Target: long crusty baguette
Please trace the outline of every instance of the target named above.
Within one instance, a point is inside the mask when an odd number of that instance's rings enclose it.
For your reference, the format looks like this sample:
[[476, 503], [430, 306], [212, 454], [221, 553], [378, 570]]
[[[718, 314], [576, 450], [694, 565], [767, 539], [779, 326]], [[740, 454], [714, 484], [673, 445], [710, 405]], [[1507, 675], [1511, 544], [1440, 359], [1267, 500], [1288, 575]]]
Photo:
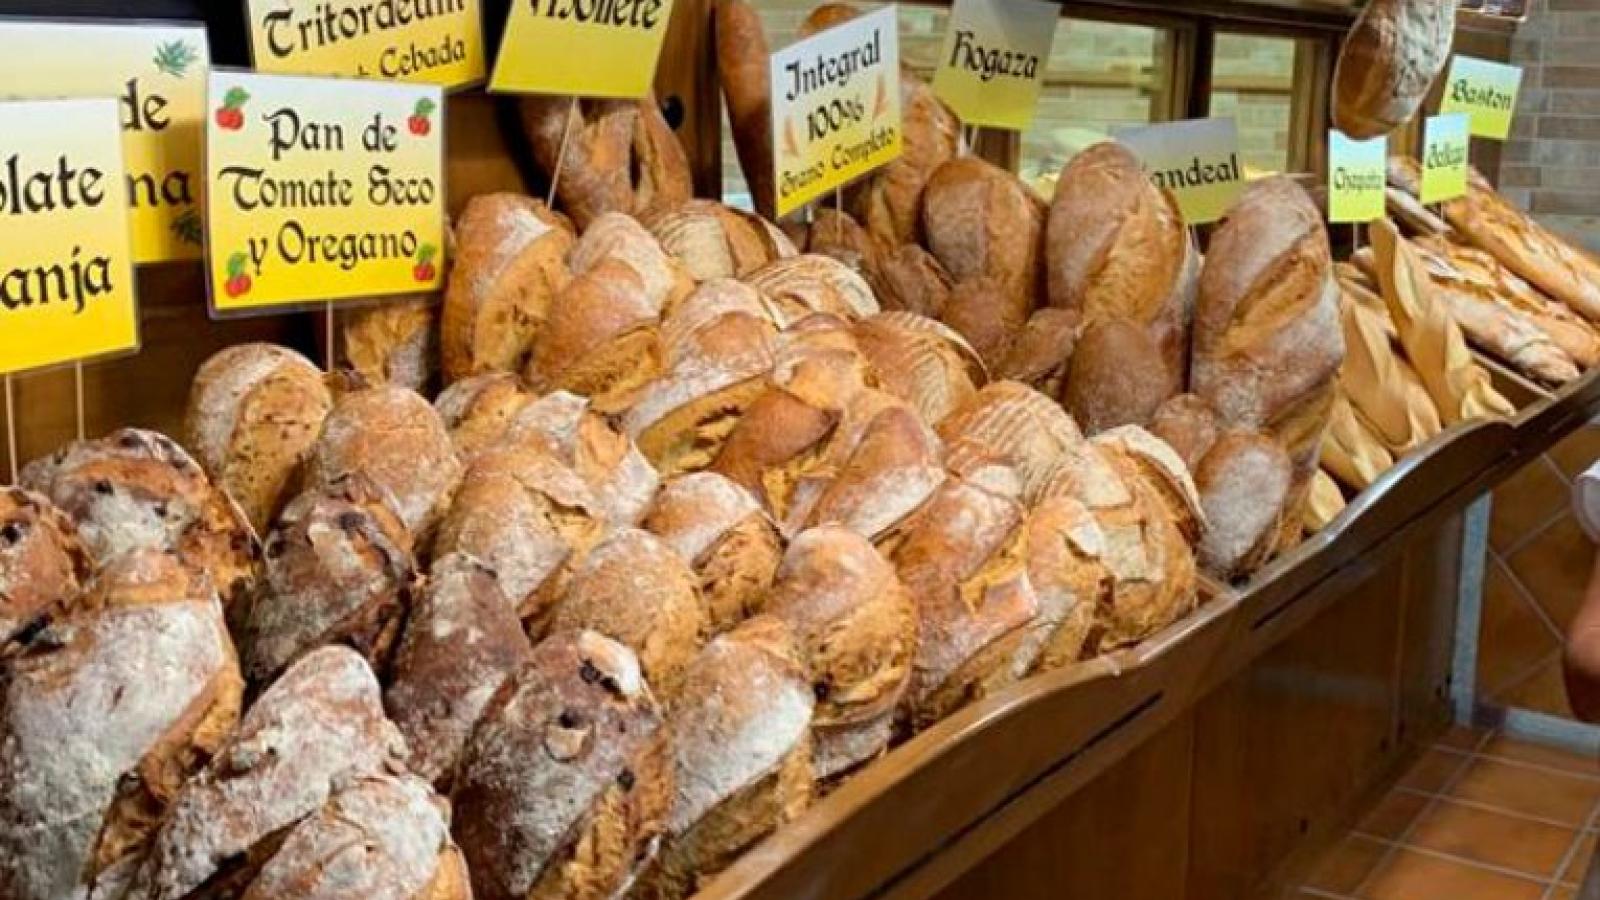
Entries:
[[1439, 432], [1443, 426], [1437, 409], [1415, 370], [1397, 351], [1384, 327], [1384, 323], [1393, 324], [1386, 311], [1376, 312], [1346, 295], [1341, 303], [1341, 317], [1347, 351], [1340, 373], [1340, 392], [1362, 416], [1380, 442], [1389, 452], [1400, 454]]

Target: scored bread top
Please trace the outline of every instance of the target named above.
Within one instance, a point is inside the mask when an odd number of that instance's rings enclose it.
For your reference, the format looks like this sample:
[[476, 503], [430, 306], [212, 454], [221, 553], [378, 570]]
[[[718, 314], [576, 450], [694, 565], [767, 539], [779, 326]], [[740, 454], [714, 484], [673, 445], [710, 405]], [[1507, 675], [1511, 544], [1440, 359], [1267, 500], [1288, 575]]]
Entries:
[[503, 442], [506, 446], [523, 444], [538, 447], [574, 471], [592, 491], [597, 513], [610, 525], [632, 525], [642, 516], [658, 486], [659, 476], [633, 440], [592, 409], [588, 400], [568, 392], [557, 390], [524, 407], [508, 427]]
[[872, 365], [876, 378], [883, 389], [911, 404], [926, 422], [938, 422], [970, 399], [987, 379], [985, 368], [977, 352], [956, 332], [935, 320], [907, 312], [885, 312], [855, 324], [853, 335], [862, 353]]
[[1016, 176], [973, 155], [944, 161], [929, 177], [922, 198], [922, 216], [927, 246], [957, 283], [975, 277], [991, 277], [1001, 286], [1003, 296], [994, 298], [993, 303], [1016, 302], [1023, 320], [1041, 295], [1044, 216], [1043, 202]]
[[711, 200], [694, 199], [645, 219], [645, 223], [667, 253], [679, 262], [696, 282], [702, 282], [716, 278], [741, 278], [775, 260], [796, 255], [797, 250], [788, 238], [765, 219]]
[[469, 466], [477, 456], [499, 441], [519, 412], [536, 398], [518, 375], [506, 371], [473, 376], [458, 381], [448, 387], [435, 398], [434, 406], [451, 437], [457, 453], [464, 466]]
[[1016, 468], [1023, 481], [1024, 495], [1030, 501], [1040, 495], [1061, 453], [1085, 440], [1076, 424], [1056, 402], [1023, 384], [1013, 381], [997, 381], [983, 387], [971, 401], [938, 424], [938, 433], [946, 444], [946, 464], [952, 472], [963, 473], [993, 462], [1004, 462]]
[[813, 254], [803, 254], [774, 261], [749, 274], [744, 280], [759, 291], [770, 303], [773, 317], [783, 328], [813, 313], [823, 313], [844, 317], [871, 316], [879, 311], [878, 302], [867, 282], [854, 270], [834, 258]]
[[[18, 900], [41, 900], [78, 895], [112, 860], [103, 856], [131, 835], [109, 835], [115, 803], [127, 777], [162, 778], [187, 755], [209, 751], [191, 744], [198, 724], [215, 707], [224, 707], [228, 718], [219, 724], [224, 732], [236, 717], [242, 687], [218, 599], [206, 578], [158, 551], [137, 551], [119, 558], [104, 569], [78, 611], [51, 626], [10, 668], [0, 698], [0, 844], [0, 895]], [[153, 791], [176, 789], [176, 784], [151, 784]]]
[[261, 695], [205, 770], [185, 785], [153, 839], [150, 853], [134, 878], [128, 900], [179, 900], [209, 880], [248, 864], [247, 855], [276, 832], [319, 810], [345, 778], [394, 770], [405, 757], [404, 741], [383, 713], [377, 680], [367, 662], [350, 649], [333, 645], [307, 653]]
[[693, 281], [679, 261], [667, 255], [656, 238], [636, 219], [628, 215], [614, 212], [603, 215], [590, 224], [568, 254], [568, 264], [575, 275], [581, 275], [606, 260], [612, 260], [625, 266], [635, 274], [648, 301], [659, 313], [673, 306], [693, 289]]

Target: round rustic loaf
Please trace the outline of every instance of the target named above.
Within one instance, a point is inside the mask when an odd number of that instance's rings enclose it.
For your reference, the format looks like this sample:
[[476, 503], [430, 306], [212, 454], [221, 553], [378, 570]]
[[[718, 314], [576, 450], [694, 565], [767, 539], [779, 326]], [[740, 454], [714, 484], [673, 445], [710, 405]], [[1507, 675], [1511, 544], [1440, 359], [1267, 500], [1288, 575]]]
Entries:
[[664, 476], [709, 466], [750, 403], [765, 389], [765, 376], [772, 366], [776, 330], [754, 288], [725, 278], [706, 281], [671, 313], [661, 327], [668, 361], [664, 374], [646, 387], [624, 419], [624, 427], [638, 442], [642, 451]]
[[554, 300], [548, 318], [536, 338], [525, 375], [532, 386], [540, 392], [566, 390], [589, 398], [597, 412], [614, 413], [629, 407], [640, 390], [659, 375], [664, 364], [659, 328], [660, 300], [651, 296], [635, 270], [617, 259], [602, 259], [570, 280]]
[[749, 492], [720, 474], [702, 471], [667, 480], [641, 526], [661, 538], [679, 557], [689, 563], [697, 576], [712, 633], [724, 632], [758, 612], [771, 585], [784, 550], [776, 528]]
[[478, 196], [469, 201], [457, 222], [457, 249], [447, 286], [441, 320], [440, 343], [444, 378], [448, 383], [483, 372], [522, 370], [536, 334], [548, 313], [552, 299], [570, 277], [564, 259], [575, 241], [569, 224], [538, 201], [515, 194], [499, 193]]
[[814, 767], [819, 778], [833, 778], [877, 756], [888, 744], [896, 709], [909, 682], [918, 639], [915, 603], [891, 566], [865, 538], [845, 528], [825, 525], [797, 534], [786, 553], [764, 610], [790, 627], [812, 678], [812, 688], [817, 701], [812, 723]]
[[1253, 431], [1231, 431], [1220, 435], [1195, 471], [1195, 479], [1209, 526], [1198, 547], [1200, 564], [1207, 572], [1225, 581], [1249, 575], [1269, 559], [1280, 531], [1292, 475], [1291, 464], [1281, 445], [1269, 435]]
[[450, 839], [448, 803], [433, 794], [426, 782], [408, 775], [368, 774], [356, 777], [331, 798], [320, 811], [293, 825], [240, 900], [346, 900], [357, 897], [369, 900], [472, 900], [463, 861]]
[[150, 850], [132, 879], [126, 900], [183, 900], [205, 886], [204, 896], [236, 896], [253, 880], [278, 843], [282, 831], [322, 809], [338, 786], [360, 776], [399, 771], [406, 753], [403, 739], [383, 714], [379, 685], [370, 667], [358, 654], [342, 646], [326, 646], [303, 656], [259, 697], [205, 768], [182, 787], [153, 836]]
[[341, 314], [343, 359], [345, 364], [359, 373], [369, 384], [391, 383], [423, 393], [430, 393], [438, 374], [440, 351], [439, 342], [441, 307], [436, 296], [424, 295], [413, 299], [391, 298], [380, 304], [348, 311]]
[[494, 574], [484, 564], [466, 554], [454, 553], [434, 561], [426, 586], [413, 605], [394, 658], [391, 680], [385, 693], [385, 706], [410, 747], [409, 771], [447, 788], [468, 738], [496, 691], [508, 676], [531, 658], [531, 648], [511, 603], [500, 590]]
[[604, 533], [605, 525], [598, 501], [584, 480], [543, 447], [530, 443], [513, 443], [486, 451], [468, 472], [452, 506], [439, 529], [433, 550], [436, 557], [458, 552], [470, 555], [486, 563], [515, 613], [531, 624], [533, 633], [540, 633], [553, 602], [563, 591], [573, 565]]
[[656, 859], [633, 889], [633, 895], [654, 900], [677, 900], [688, 896], [762, 838], [799, 815], [809, 805], [813, 792], [809, 727], [814, 707], [810, 680], [788, 628], [772, 616], [760, 616], [713, 640], [690, 665], [679, 697], [670, 705], [667, 718], [673, 737], [676, 791], [667, 821], [668, 836]]
[[294, 350], [269, 344], [253, 343], [226, 348], [209, 358], [200, 368], [190, 390], [184, 428], [186, 442], [212, 479], [240, 505], [254, 528], [263, 532], [285, 503], [333, 402], [320, 370]]
[[1075, 422], [1053, 400], [1017, 381], [997, 381], [985, 386], [965, 405], [939, 423], [937, 431], [946, 444], [946, 464], [953, 472], [964, 473], [997, 461], [1013, 466], [1022, 478], [1025, 501], [1033, 502], [1040, 494], [1064, 452], [1085, 441]]
[[763, 218], [711, 200], [695, 199], [645, 219], [645, 223], [665, 251], [679, 262], [696, 282], [719, 278], [741, 278], [776, 260], [796, 255], [797, 251], [790, 239]]
[[693, 659], [711, 629], [696, 577], [688, 564], [660, 539], [641, 529], [623, 528], [610, 534], [596, 545], [578, 565], [556, 606], [550, 624], [552, 632], [592, 630], [622, 643], [633, 651], [652, 690], [664, 701], [676, 696], [688, 663]]
[[389, 505], [389, 498], [365, 477], [355, 473], [301, 495], [289, 504], [265, 542], [265, 575], [252, 598], [236, 607], [233, 617], [244, 675], [253, 685], [265, 685], [303, 654], [325, 644], [346, 644], [360, 653], [377, 671], [385, 671], [408, 605], [414, 570], [409, 534]]
[[208, 760], [238, 719], [243, 686], [217, 597], [206, 577], [163, 552], [140, 550], [121, 556], [106, 567], [73, 612], [39, 634], [26, 653], [11, 663], [0, 691], [0, 895], [12, 900], [49, 900], [92, 893], [120, 883], [145, 850], [152, 829], [187, 778]]
[[1094, 436], [1097, 445], [1130, 461], [1144, 482], [1162, 502], [1168, 518], [1192, 547], [1210, 527], [1195, 483], [1187, 466], [1171, 447], [1144, 429], [1137, 426], [1122, 426]]
[[92, 564], [71, 520], [43, 496], [18, 487], [0, 488], [0, 657], [7, 656], [13, 641], [24, 642], [29, 634], [46, 622], [48, 617], [64, 611], [90, 575]]
[[1019, 381], [1051, 397], [1062, 397], [1082, 324], [1080, 315], [1074, 311], [1052, 307], [1045, 307], [1034, 311], [1013, 336], [995, 372], [997, 378]]
[[848, 318], [870, 316], [881, 310], [870, 286], [861, 275], [836, 259], [815, 254], [804, 254], [777, 260], [749, 274], [743, 280], [760, 292], [770, 305], [774, 320], [783, 328], [811, 314], [821, 313]]
[[1363, 140], [1383, 135], [1405, 124], [1416, 113], [1449, 57], [1456, 20], [1456, 0], [1371, 0], [1346, 35], [1335, 66], [1332, 115], [1335, 126], [1354, 139]]
[[1218, 438], [1219, 428], [1216, 413], [1204, 399], [1195, 394], [1187, 393], [1171, 397], [1158, 408], [1148, 427], [1151, 433], [1165, 442], [1175, 451], [1191, 472], [1196, 471], [1202, 460]]
[[1065, 407], [1086, 434], [1092, 435], [1123, 425], [1148, 425], [1161, 405], [1181, 388], [1181, 382], [1174, 379], [1178, 372], [1167, 368], [1149, 331], [1128, 318], [1106, 318], [1091, 322], [1083, 330], [1074, 348], [1066, 381], [1061, 396]]
[[907, 729], [923, 729], [964, 705], [1014, 681], [1012, 659], [1040, 610], [1028, 576], [1020, 478], [1010, 466], [996, 465], [947, 481], [896, 535], [890, 557], [901, 580], [914, 599], [918, 619], [916, 656], [900, 714]]
[[861, 321], [851, 330], [857, 345], [870, 364], [877, 382], [885, 390], [910, 404], [926, 422], [936, 423], [970, 400], [980, 386], [988, 380], [986, 370], [980, 356], [959, 334], [935, 320], [908, 312], [885, 312]]
[[1040, 498], [1028, 513], [1026, 543], [1027, 570], [1040, 610], [1012, 658], [1012, 673], [1017, 676], [1064, 667], [1092, 655], [1100, 643], [1101, 609], [1112, 602], [1111, 577], [1104, 560], [1107, 550], [1106, 539], [1092, 511], [1072, 496], [1057, 495]]
[[646, 510], [658, 487], [659, 475], [632, 439], [612, 426], [609, 420], [593, 411], [588, 400], [568, 392], [558, 390], [526, 406], [507, 428], [503, 444], [532, 446], [546, 452], [578, 475], [593, 494], [596, 512], [609, 525], [630, 525], [636, 523]]
[[693, 290], [695, 281], [680, 260], [668, 255], [656, 238], [636, 219], [629, 215], [614, 212], [602, 215], [587, 227], [568, 255], [567, 262], [574, 275], [580, 275], [608, 260], [620, 264], [634, 273], [649, 304], [659, 314], [669, 310]]
[[241, 510], [228, 495], [211, 484], [200, 466], [175, 442], [161, 433], [125, 427], [100, 439], [72, 443], [26, 466], [20, 477], [22, 486], [44, 495], [75, 522], [83, 545], [101, 567], [124, 553], [147, 548], [176, 552], [186, 563], [207, 572], [227, 608], [251, 589], [257, 575], [260, 544]]
[[526, 898], [609, 897], [621, 891], [652, 850], [670, 812], [674, 795], [672, 754], [668, 731], [631, 650], [597, 633], [583, 631], [554, 634], [533, 649], [533, 659], [512, 674], [495, 697], [467, 746], [452, 799], [455, 811], [453, 833], [469, 863], [475, 900], [522, 900]]
[[464, 466], [469, 466], [483, 452], [498, 442], [521, 410], [536, 398], [519, 376], [511, 373], [499, 372], [468, 377], [452, 384], [435, 398], [434, 406], [450, 435], [458, 457]]
[[891, 311], [905, 311], [939, 319], [954, 285], [954, 280], [938, 259], [918, 244], [908, 243], [883, 253], [879, 266], [879, 300], [883, 309]]
[[426, 547], [433, 528], [449, 506], [463, 471], [446, 427], [433, 407], [416, 392], [393, 385], [381, 385], [342, 395], [327, 418], [307, 467], [307, 487], [330, 487], [340, 478], [360, 473], [392, 501], [401, 520], [414, 537], [416, 546]]

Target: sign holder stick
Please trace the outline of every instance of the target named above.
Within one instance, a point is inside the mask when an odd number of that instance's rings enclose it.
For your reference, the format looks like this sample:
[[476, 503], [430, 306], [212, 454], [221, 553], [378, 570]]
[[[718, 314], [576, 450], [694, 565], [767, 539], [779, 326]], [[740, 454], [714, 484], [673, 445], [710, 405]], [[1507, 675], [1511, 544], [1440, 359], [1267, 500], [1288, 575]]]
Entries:
[[81, 442], [85, 440], [84, 372], [82, 360], [74, 361], [75, 420], [77, 440]]
[[546, 202], [546, 206], [553, 210], [559, 179], [564, 162], [572, 129], [572, 120], [577, 113], [579, 100], [578, 96], [573, 96], [565, 119], [562, 136], [554, 169], [552, 173]]
[[325, 368], [329, 373], [333, 372], [335, 365], [335, 316], [334, 305], [332, 301], [324, 301], [324, 321], [325, 339], [324, 344]]
[[6, 417], [6, 436], [10, 475], [10, 483], [14, 485], [18, 482], [18, 455], [15, 416], [15, 403], [13, 389], [13, 377], [10, 373], [4, 376], [4, 386]]

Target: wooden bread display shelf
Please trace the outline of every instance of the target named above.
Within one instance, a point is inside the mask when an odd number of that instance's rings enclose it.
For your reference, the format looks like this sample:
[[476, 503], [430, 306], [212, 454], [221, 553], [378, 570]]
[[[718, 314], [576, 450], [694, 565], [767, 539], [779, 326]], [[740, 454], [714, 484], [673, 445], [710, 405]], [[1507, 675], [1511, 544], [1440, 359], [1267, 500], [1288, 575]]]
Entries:
[[1206, 585], [1207, 601], [1194, 614], [1138, 647], [1032, 679], [955, 714], [880, 759], [735, 863], [698, 893], [698, 900], [929, 897], [1065, 800], [1220, 685], [1324, 612], [1416, 538], [1460, 511], [1524, 462], [1600, 411], [1600, 369], [1556, 391], [1545, 391], [1488, 362], [1496, 381], [1520, 409], [1515, 420], [1474, 420], [1453, 425], [1407, 455], [1346, 507], [1328, 526], [1239, 586]]

